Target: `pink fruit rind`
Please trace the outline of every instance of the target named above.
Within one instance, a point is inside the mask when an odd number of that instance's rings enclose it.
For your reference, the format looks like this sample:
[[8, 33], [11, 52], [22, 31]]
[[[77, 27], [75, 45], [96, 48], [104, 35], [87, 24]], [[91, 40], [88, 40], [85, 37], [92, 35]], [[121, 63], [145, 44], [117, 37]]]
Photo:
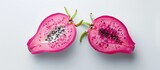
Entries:
[[[91, 35], [92, 28], [91, 30], [90, 28], [88, 31], [88, 38], [89, 42], [94, 49], [100, 52], [110, 54], [121, 52], [131, 54], [133, 52], [135, 43], [134, 43], [129, 34], [127, 29], [123, 23], [119, 20], [111, 16], [105, 15], [103, 16], [101, 16], [97, 18], [94, 20], [93, 21], [94, 28], [92, 29], [97, 28], [101, 28], [102, 27], [97, 27], [97, 22], [96, 24], [97, 21], [102, 19], [105, 18], [110, 18], [115, 20], [121, 24], [118, 25], [121, 25], [124, 29], [127, 35], [128, 44], [127, 42], [128, 45], [124, 45], [124, 47], [118, 50], [113, 50], [109, 51], [99, 50], [99, 48], [96, 48], [98, 47], [94, 45], [93, 42], [90, 37]], [[126, 49], [126, 47], [127, 47], [127, 48]]]
[[[31, 37], [27, 43], [29, 51], [33, 54], [36, 54], [42, 52], [57, 52], [63, 50], [68, 47], [68, 46], [72, 44], [72, 43], [75, 39], [76, 35], [76, 31], [75, 24], [69, 24], [69, 19], [70, 17], [62, 13], [57, 13], [53, 14], [47, 17], [43, 20], [38, 28], [37, 32], [36, 33], [33, 37]], [[66, 18], [68, 20], [66, 22], [68, 23], [65, 25], [73, 27], [73, 37], [71, 41], [65, 46], [63, 48], [55, 49], [57, 50], [53, 49], [55, 50], [51, 49], [46, 49], [48, 50], [45, 49], [41, 49], [36, 51], [32, 50], [38, 46], [36, 45], [31, 45], [31, 43], [35, 41], [32, 41], [35, 39], [41, 29], [41, 28], [44, 24], [44, 23], [47, 19], [52, 17], [55, 16], [58, 15], [60, 15]], [[36, 44], [38, 44], [37, 42]]]

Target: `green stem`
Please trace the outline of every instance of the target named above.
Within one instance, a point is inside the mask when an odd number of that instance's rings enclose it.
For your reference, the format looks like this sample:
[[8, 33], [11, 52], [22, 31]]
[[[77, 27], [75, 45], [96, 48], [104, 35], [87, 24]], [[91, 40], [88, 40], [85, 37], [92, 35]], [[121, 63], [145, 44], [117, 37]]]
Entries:
[[92, 12], [91, 14], [90, 12], [90, 18], [93, 23], [93, 21]]
[[66, 7], [64, 7], [65, 11], [70, 18], [70, 15]]
[[80, 26], [83, 22], [83, 20], [81, 20], [77, 25], [76, 23], [76, 27]]
[[80, 38], [80, 42], [82, 42], [82, 40], [87, 33], [85, 30], [81, 35]]
[[72, 17], [71, 16], [71, 20], [73, 20], [77, 14], [77, 8], [76, 10]]
[[81, 24], [85, 25], [90, 26], [91, 24], [87, 22], [84, 22]]

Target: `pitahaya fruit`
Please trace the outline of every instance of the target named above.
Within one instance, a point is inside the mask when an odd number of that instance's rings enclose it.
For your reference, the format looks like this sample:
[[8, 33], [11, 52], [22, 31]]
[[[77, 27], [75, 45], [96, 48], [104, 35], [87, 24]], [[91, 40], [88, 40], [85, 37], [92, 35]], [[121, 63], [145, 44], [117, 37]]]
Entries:
[[85, 35], [86, 34], [88, 33], [88, 40], [91, 46], [96, 50], [100, 52], [108, 54], [121, 53], [126, 53], [131, 54], [133, 51], [135, 47], [134, 46], [135, 44], [131, 38], [126, 27], [125, 26], [122, 22], [114, 17], [106, 15], [101, 16], [93, 20], [91, 15], [93, 14], [90, 14], [91, 20], [92, 20], [92, 24], [86, 23], [88, 22], [84, 22], [81, 24], [86, 24], [90, 26], [89, 30], [87, 32], [85, 31], [81, 36], [80, 41], [82, 41], [82, 39]]
[[40, 25], [35, 35], [30, 39], [29, 40], [27, 44], [28, 46], [29, 51], [33, 54], [35, 54], [43, 52], [57, 52], [62, 50], [66, 48], [70, 45], [72, 44], [75, 39], [76, 35], [76, 26], [79, 26], [83, 21], [83, 20], [78, 24], [76, 25], [74, 24], [73, 19], [76, 15], [77, 13], [77, 9], [76, 11], [72, 17], [70, 17], [70, 15], [65, 7], [65, 11], [66, 11], [68, 15], [61, 13], [56, 13], [49, 16], [44, 19]]

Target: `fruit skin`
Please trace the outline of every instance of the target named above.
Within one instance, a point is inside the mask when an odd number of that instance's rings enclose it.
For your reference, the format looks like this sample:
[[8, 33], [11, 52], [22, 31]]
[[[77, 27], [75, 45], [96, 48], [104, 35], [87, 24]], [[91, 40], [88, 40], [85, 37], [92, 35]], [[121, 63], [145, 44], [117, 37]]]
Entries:
[[[35, 54], [43, 52], [58, 52], [63, 50], [73, 43], [74, 39], [75, 41], [76, 33], [76, 29], [75, 25], [71, 20], [70, 22], [70, 17], [69, 16], [62, 13], [56, 13], [54, 14], [53, 14], [47, 17], [43, 20], [38, 28], [38, 29], [35, 35], [30, 39], [29, 40], [27, 43], [29, 51], [33, 54]], [[56, 16], [59, 15], [60, 15], [66, 18], [67, 22], [66, 20], [67, 24], [65, 25], [70, 26], [74, 27], [73, 28], [73, 38], [72, 39], [65, 47], [58, 49], [47, 48], [46, 50], [46, 48], [42, 49], [38, 49], [37, 47], [39, 46], [36, 46], [41, 44], [42, 43], [35, 41], [33, 40], [35, 40], [37, 35], [38, 35], [40, 30], [42, 29], [44, 24], [46, 24], [44, 22], [49, 18]], [[40, 46], [43, 47], [49, 47], [51, 46]], [[37, 48], [37, 50], [36, 51], [32, 49]], [[31, 44], [34, 43], [34, 45]], [[48, 43], [44, 44], [46, 45]], [[52, 19], [54, 19], [53, 17]]]
[[[91, 46], [96, 50], [103, 53], [108, 54], [120, 53], [124, 53], [131, 54], [134, 50], [135, 46], [134, 48], [135, 44], [131, 38], [126, 27], [125, 26], [122, 22], [114, 17], [106, 15], [102, 16], [101, 16], [97, 18], [92, 21], [93, 23], [91, 27], [88, 31], [88, 40]], [[96, 28], [100, 28], [96, 26], [97, 22], [96, 24], [97, 21], [102, 19], [103, 18], [108, 18], [113, 19], [120, 23], [120, 27], [121, 25], [125, 31], [123, 31], [127, 34], [127, 38], [125, 38], [129, 41], [125, 44], [121, 44], [124, 46], [120, 49], [115, 50], [115, 49], [108, 51], [103, 49], [101, 50], [98, 48], [96, 47], [99, 47], [94, 45], [92, 40], [91, 39], [91, 35], [94, 35], [90, 33], [92, 32], [91, 31], [95, 30]]]

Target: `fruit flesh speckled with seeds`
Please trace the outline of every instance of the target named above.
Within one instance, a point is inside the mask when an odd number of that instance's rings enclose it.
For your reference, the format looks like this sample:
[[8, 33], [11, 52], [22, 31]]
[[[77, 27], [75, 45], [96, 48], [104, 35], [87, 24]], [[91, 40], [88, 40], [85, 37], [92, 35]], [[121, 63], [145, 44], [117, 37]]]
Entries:
[[29, 40], [27, 44], [28, 46], [29, 51], [33, 54], [39, 53], [42, 52], [57, 52], [62, 50], [68, 47], [74, 40], [76, 36], [76, 29], [75, 24], [70, 24], [68, 23], [72, 23], [74, 22], [69, 22], [70, 18], [70, 17], [62, 13], [56, 13], [54, 14], [53, 14], [44, 19], [40, 25], [35, 35]]
[[99, 17], [94, 20], [93, 19], [93, 24], [94, 26], [88, 30], [88, 38], [89, 42], [94, 49], [100, 52], [108, 54], [119, 53], [126, 53], [131, 54], [133, 52], [135, 43], [134, 43], [129, 34], [127, 29], [123, 23], [119, 20], [111, 16], [104, 15]]

